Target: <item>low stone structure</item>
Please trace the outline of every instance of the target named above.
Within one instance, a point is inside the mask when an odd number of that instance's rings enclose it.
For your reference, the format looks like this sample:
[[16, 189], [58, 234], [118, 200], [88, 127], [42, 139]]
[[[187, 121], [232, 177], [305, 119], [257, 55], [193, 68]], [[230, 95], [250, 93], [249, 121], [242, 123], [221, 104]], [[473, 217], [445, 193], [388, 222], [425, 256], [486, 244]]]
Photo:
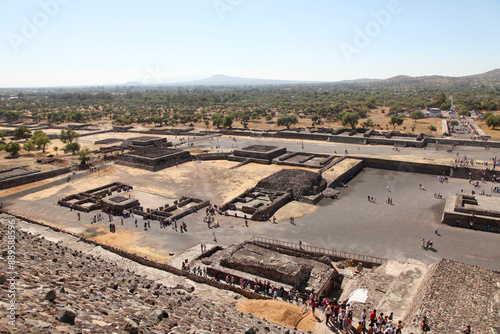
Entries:
[[256, 186], [258, 188], [283, 192], [288, 191], [292, 193], [293, 197], [299, 199], [306, 196], [316, 195], [322, 192], [327, 187], [327, 182], [322, 178], [321, 174], [310, 171], [299, 169], [283, 169], [259, 181]]
[[0, 170], [0, 181], [2, 181], [13, 178], [19, 177], [23, 177], [27, 175], [39, 172], [40, 171], [28, 169], [27, 167], [21, 166], [17, 166], [19, 167], [7, 168], [9, 169]]
[[243, 219], [248, 214], [252, 220], [262, 220], [270, 217], [281, 207], [292, 200], [292, 194], [289, 192], [284, 192], [262, 189], [252, 187], [230, 201], [221, 206], [221, 211], [225, 212], [229, 210], [234, 211], [239, 211], [243, 213], [238, 216]]
[[240, 278], [252, 281], [266, 279], [274, 288], [280, 288], [281, 293], [291, 290], [298, 291], [307, 295], [313, 292], [325, 295], [331, 291], [333, 287], [340, 287], [341, 278], [329, 259], [323, 255], [317, 257], [311, 256], [303, 252], [281, 252], [281, 248], [272, 249], [250, 241], [229, 246], [225, 249], [219, 250], [192, 263], [193, 267], [197, 265], [197, 261], [201, 261], [204, 265], [208, 266], [207, 271], [211, 273], [217, 273], [222, 279], [229, 275], [235, 278], [235, 282], [240, 283]]
[[[324, 197], [322, 192], [326, 189], [327, 183], [319, 173], [298, 169], [284, 169], [259, 181], [257, 185], [249, 189], [221, 206], [221, 211], [240, 211], [239, 217], [243, 218], [248, 214], [252, 220], [267, 220], [280, 208], [289, 202], [294, 199], [300, 201], [311, 204], [315, 204]], [[235, 212], [235, 216], [239, 214]]]
[[271, 161], [275, 164], [284, 165], [313, 168], [322, 168], [331, 163], [335, 157], [334, 155], [322, 154], [311, 153], [301, 152], [289, 152], [276, 158]]
[[139, 206], [139, 202], [137, 199], [119, 195], [114, 195], [116, 196], [111, 196], [101, 199], [101, 207], [107, 211], [117, 211], [115, 210], [121, 211], [125, 210], [132, 209]]
[[145, 169], [151, 171], [156, 171], [192, 160], [189, 152], [177, 149], [165, 148], [166, 147], [154, 148], [148, 148], [124, 154], [115, 162], [118, 164], [131, 167]]
[[[161, 220], [166, 218], [177, 220], [198, 210], [210, 204], [210, 201], [189, 197], [182, 197], [179, 199], [169, 199], [172, 203], [168, 203], [156, 208], [145, 208], [136, 197], [133, 197], [122, 194], [122, 190], [124, 193], [134, 189], [134, 187], [120, 182], [115, 182], [77, 194], [73, 194], [65, 197], [58, 200], [58, 204], [66, 207], [70, 207], [75, 210], [84, 211], [89, 211], [101, 209], [110, 213], [121, 214], [125, 209], [146, 219]], [[141, 190], [136, 190], [135, 195], [140, 194]]]
[[70, 172], [70, 167], [65, 167], [42, 172], [40, 171], [30, 170], [23, 167], [15, 167], [10, 169], [6, 170], [2, 173], [0, 171], [0, 177], [3, 177], [0, 180], [0, 190], [18, 186], [33, 182], [37, 182], [38, 181], [68, 173]]
[[[90, 211], [108, 207], [111, 211], [116, 210], [120, 210], [131, 208], [138, 205], [136, 202], [125, 197], [123, 198], [126, 200], [131, 200], [126, 202], [126, 208], [119, 202], [124, 202], [118, 200], [118, 197], [123, 197], [116, 194], [125, 189], [133, 189], [133, 187], [119, 182], [116, 182], [88, 190], [81, 193], [66, 196], [58, 200], [58, 204], [62, 206], [69, 207], [75, 210], [84, 211]], [[129, 204], [134, 203], [134, 206]], [[113, 198], [117, 198], [114, 201]]]
[[500, 233], [500, 198], [496, 197], [490, 197], [479, 195], [468, 195], [461, 193], [456, 193], [450, 192], [447, 198], [441, 222], [441, 223], [453, 226]]

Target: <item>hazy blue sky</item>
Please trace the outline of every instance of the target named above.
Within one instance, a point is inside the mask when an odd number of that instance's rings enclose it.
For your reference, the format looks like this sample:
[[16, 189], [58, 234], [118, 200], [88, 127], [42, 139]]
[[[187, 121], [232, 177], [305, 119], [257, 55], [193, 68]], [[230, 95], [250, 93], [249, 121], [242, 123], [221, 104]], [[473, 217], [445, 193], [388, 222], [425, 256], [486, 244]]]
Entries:
[[377, 0], [308, 0], [152, 0], [148, 1], [42, 0], [0, 0], [0, 87], [109, 84], [137, 81], [147, 83], [206, 77], [216, 74], [261, 78], [330, 81], [361, 78], [386, 78], [400, 74], [416, 76], [436, 74], [458, 76], [480, 73], [500, 67], [500, 0], [411, 0], [407, 1]]

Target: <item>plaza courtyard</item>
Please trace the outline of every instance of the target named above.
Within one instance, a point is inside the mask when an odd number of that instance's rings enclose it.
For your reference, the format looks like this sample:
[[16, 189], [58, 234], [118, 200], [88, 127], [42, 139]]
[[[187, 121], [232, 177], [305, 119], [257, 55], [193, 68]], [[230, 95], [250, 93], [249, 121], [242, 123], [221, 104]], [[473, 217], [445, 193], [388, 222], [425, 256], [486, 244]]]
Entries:
[[[139, 216], [126, 218], [122, 226], [119, 217], [115, 217], [116, 233], [109, 233], [108, 218], [91, 225], [90, 220], [98, 211], [82, 214], [79, 222], [76, 212], [56, 204], [59, 198], [114, 182], [124, 182], [145, 193], [174, 198], [186, 196], [209, 200], [212, 204], [221, 205], [256, 184], [261, 179], [281, 170], [284, 166], [255, 164], [251, 163], [235, 168], [239, 162], [221, 161], [190, 162], [155, 172], [108, 163], [95, 173], [84, 171], [75, 173], [69, 183], [63, 176], [24, 190], [14, 188], [2, 192], [4, 206], [7, 211], [55, 226], [152, 258], [163, 261], [201, 243], [212, 243], [215, 232], [218, 245], [228, 245], [258, 236], [315, 246], [403, 261], [412, 258], [433, 263], [443, 257], [500, 271], [500, 245], [497, 234], [439, 224], [448, 193], [464, 190], [468, 194], [474, 189], [466, 180], [450, 178], [448, 182], [439, 183], [435, 175], [366, 168], [343, 188], [337, 188], [340, 192], [338, 199], [323, 199], [316, 206], [292, 201], [276, 212], [277, 223], [250, 221], [246, 228], [243, 219], [216, 215], [220, 228], [209, 229], [203, 221], [204, 208], [181, 219], [187, 224], [187, 233], [177, 232], [170, 227], [162, 229], [157, 221], [151, 221], [151, 228], [145, 231], [143, 218]], [[401, 159], [410, 160], [416, 156], [421, 160], [448, 162], [454, 157], [441, 151], [403, 148], [397, 154], [388, 147], [343, 145], [306, 142], [307, 152], [329, 153], [349, 151], [361, 155], [401, 155]], [[195, 149], [205, 149], [218, 143], [226, 151], [252, 143], [252, 139], [223, 137], [196, 141]], [[284, 143], [289, 149], [298, 150], [299, 145], [293, 141], [261, 140], [267, 144]], [[470, 155], [477, 154], [483, 159], [495, 153], [482, 151], [478, 148], [466, 148]], [[432, 239], [435, 251], [425, 250], [419, 245], [422, 239]], [[488, 192], [492, 184], [484, 182], [479, 187]], [[325, 177], [344, 167], [340, 165], [325, 173]], [[436, 199], [433, 195], [438, 192], [443, 194], [443, 199]], [[295, 225], [288, 223], [291, 216], [295, 217]], [[388, 197], [392, 197], [393, 205], [385, 203]], [[368, 196], [375, 197], [375, 202], [367, 201]], [[419, 189], [419, 184], [425, 185], [425, 190]], [[138, 227], [133, 223], [138, 219]]]

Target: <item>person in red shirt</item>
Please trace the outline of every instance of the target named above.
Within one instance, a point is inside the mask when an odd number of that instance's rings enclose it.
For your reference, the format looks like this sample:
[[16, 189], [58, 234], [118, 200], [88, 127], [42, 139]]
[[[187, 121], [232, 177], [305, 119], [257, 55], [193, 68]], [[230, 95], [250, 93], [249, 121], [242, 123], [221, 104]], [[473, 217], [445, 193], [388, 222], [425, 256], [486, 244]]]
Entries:
[[376, 319], [376, 309], [375, 309], [371, 312], [370, 317], [370, 319], [371, 323], [375, 323]]

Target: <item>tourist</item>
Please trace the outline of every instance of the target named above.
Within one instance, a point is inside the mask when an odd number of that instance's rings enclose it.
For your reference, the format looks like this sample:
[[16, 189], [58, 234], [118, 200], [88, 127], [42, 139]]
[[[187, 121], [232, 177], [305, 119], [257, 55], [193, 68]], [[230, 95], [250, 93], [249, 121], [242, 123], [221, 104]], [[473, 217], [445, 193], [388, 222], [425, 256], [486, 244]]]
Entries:
[[404, 325], [402, 321], [400, 320], [399, 320], [397, 325], [396, 334], [401, 334], [402, 332], [403, 327], [404, 329]]
[[333, 312], [332, 309], [331, 305], [328, 305], [325, 310], [325, 316], [326, 318], [325, 323], [328, 327], [328, 324]]
[[345, 311], [342, 309], [340, 312], [339, 317], [338, 315], [339, 327], [342, 328], [343, 326], [345, 317], [346, 317]]
[[356, 333], [358, 334], [362, 333], [363, 328], [362, 323], [363, 322], [359, 321], [357, 326], [356, 329]]
[[371, 323], [375, 323], [376, 319], [376, 311], [378, 310], [374, 309], [370, 314], [370, 321]]
[[428, 323], [428, 320], [426, 316], [423, 316], [423, 318], [420, 324], [420, 327], [423, 333], [430, 331], [430, 327]]
[[470, 325], [467, 325], [465, 329], [463, 331], [464, 334], [471, 334], [471, 329]]

